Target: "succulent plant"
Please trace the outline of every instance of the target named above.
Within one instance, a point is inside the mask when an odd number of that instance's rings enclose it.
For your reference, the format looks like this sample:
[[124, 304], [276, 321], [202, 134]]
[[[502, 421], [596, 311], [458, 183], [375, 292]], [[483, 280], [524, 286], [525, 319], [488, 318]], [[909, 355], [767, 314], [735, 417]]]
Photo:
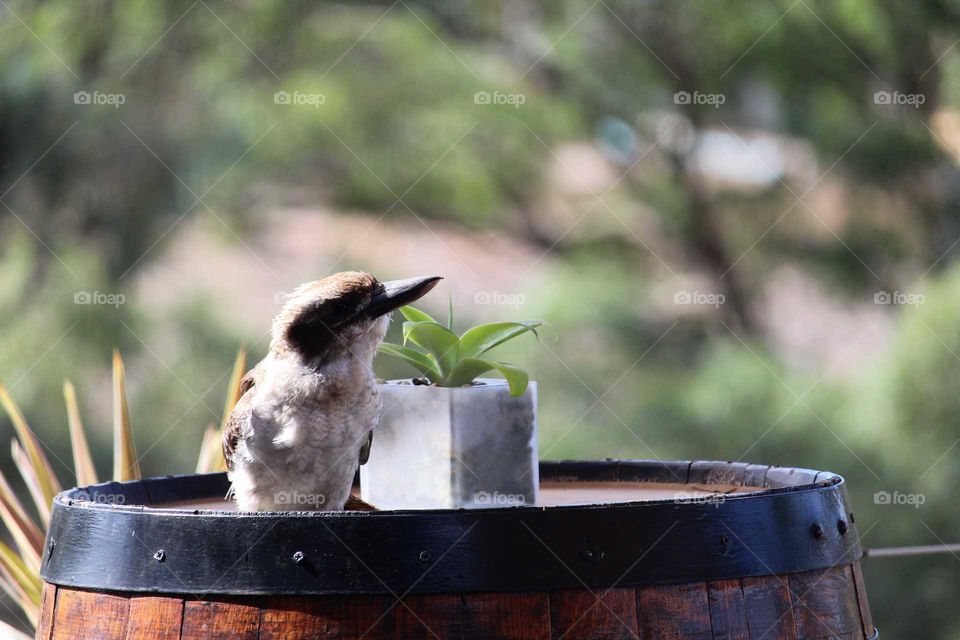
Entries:
[[[459, 336], [452, 331], [453, 317], [451, 304], [447, 325], [441, 324], [425, 312], [409, 306], [399, 308], [405, 320], [403, 324], [403, 345], [384, 342], [379, 349], [380, 353], [400, 358], [414, 367], [434, 385], [444, 387], [457, 387], [469, 384], [486, 372], [497, 370], [508, 382], [511, 395], [520, 396], [525, 392], [529, 379], [525, 371], [514, 364], [482, 357], [486, 352], [506, 342], [529, 332], [539, 339], [537, 328], [545, 323], [539, 320], [504, 322], [479, 325], [471, 328]], [[411, 344], [420, 349], [411, 348], [407, 344]]]

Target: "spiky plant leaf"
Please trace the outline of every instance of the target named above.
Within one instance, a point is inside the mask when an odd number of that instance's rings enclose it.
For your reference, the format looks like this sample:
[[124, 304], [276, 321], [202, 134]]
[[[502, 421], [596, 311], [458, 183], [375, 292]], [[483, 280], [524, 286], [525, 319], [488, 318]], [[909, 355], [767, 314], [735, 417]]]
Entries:
[[35, 626], [39, 618], [39, 608], [42, 590], [42, 583], [38, 573], [31, 572], [25, 565], [15, 551], [5, 544], [0, 542], [0, 585], [7, 594], [19, 605], [26, 615], [30, 623]]
[[[0, 472], [0, 516], [16, 546], [17, 551], [0, 541], [0, 589], [21, 607], [30, 625], [37, 626], [43, 585], [39, 575], [44, 539], [44, 532], [27, 513], [5, 477]], [[14, 425], [21, 440], [11, 440], [11, 454], [39, 513], [43, 526], [49, 525], [51, 501], [61, 488], [36, 438], [9, 393], [0, 384], [0, 400]], [[114, 350], [113, 361], [114, 436], [114, 471], [117, 480], [140, 478], [140, 472], [131, 433], [123, 365], [119, 352]], [[79, 485], [95, 484], [97, 479], [81, 422], [74, 388], [69, 381], [64, 381], [64, 394]], [[219, 429], [213, 424], [205, 431], [198, 471], [213, 470], [218, 461], [222, 464]], [[245, 352], [241, 349], [236, 359], [225, 405], [224, 422], [228, 417], [239, 397], [239, 387], [245, 366]], [[0, 622], [0, 638], [14, 638], [18, 640], [29, 638], [6, 623]]]
[[197, 473], [211, 473], [225, 470], [225, 464], [222, 450], [221, 429], [212, 424], [205, 429], [202, 440], [196, 470]]
[[44, 533], [40, 528], [27, 514], [24, 508], [10, 486], [5, 476], [0, 471], [0, 517], [8, 530], [23, 558], [35, 571], [39, 572], [44, 539]]
[[12, 422], [31, 466], [36, 470], [34, 474], [41, 495], [45, 504], [45, 509], [49, 514], [49, 506], [54, 498], [62, 489], [45, 454], [44, 454], [39, 440], [28, 425], [19, 408], [5, 387], [0, 383], [0, 401]]
[[14, 463], [30, 494], [44, 527], [49, 526], [50, 512], [52, 501], [48, 501], [45, 497], [36, 472], [27, 454], [16, 439], [11, 439], [11, 453]]
[[197, 473], [204, 473], [226, 471], [227, 467], [223, 454], [221, 443], [221, 435], [231, 414], [242, 394], [241, 385], [243, 377], [246, 371], [246, 351], [242, 346], [238, 351], [228, 385], [223, 414], [219, 430], [212, 425], [205, 430], [201, 444], [201, 450], [198, 458]]
[[75, 390], [70, 380], [64, 380], [63, 391], [67, 412], [69, 429], [73, 454], [75, 473], [78, 486], [87, 486], [99, 483], [80, 416]]
[[237, 353], [228, 386], [227, 394], [221, 424], [221, 429], [225, 426], [228, 419], [234, 408], [241, 396], [241, 381], [246, 372], [246, 351], [242, 346]]
[[114, 443], [114, 456], [113, 479], [119, 482], [140, 479], [141, 473], [138, 459], [136, 453], [131, 428], [126, 393], [124, 367], [119, 350], [115, 349], [113, 353], [113, 421]]
[[39, 575], [29, 569], [17, 552], [6, 544], [0, 541], [0, 563], [6, 570], [20, 588], [24, 591], [31, 601], [39, 605], [42, 588], [42, 582]]

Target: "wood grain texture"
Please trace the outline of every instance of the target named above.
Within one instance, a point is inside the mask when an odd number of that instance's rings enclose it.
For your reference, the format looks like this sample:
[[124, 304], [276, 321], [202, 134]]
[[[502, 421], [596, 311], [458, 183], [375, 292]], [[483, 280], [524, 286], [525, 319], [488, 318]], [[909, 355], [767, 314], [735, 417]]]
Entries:
[[94, 592], [57, 589], [52, 638], [68, 640], [82, 639], [111, 640], [120, 640], [124, 637], [129, 607], [129, 598]]
[[413, 640], [431, 640], [437, 638], [463, 638], [463, 618], [464, 606], [462, 596], [458, 594], [440, 594], [436, 595], [418, 595], [405, 597], [402, 604], [395, 606], [395, 637]]
[[223, 638], [242, 640], [291, 640], [310, 638], [385, 640], [451, 639], [464, 640], [609, 640], [614, 639], [665, 640], [864, 640], [874, 631], [858, 564], [804, 573], [610, 590], [560, 590], [545, 592], [409, 595], [401, 602], [384, 595], [340, 596], [221, 596], [203, 601], [184, 596], [152, 596], [94, 592], [50, 585], [44, 587], [37, 639], [160, 640]]
[[336, 597], [291, 597], [271, 597], [264, 601], [260, 621], [259, 640], [298, 640], [302, 638], [331, 638], [377, 640], [386, 640], [394, 638], [393, 629], [394, 599], [386, 596]]
[[592, 640], [635, 639], [639, 637], [637, 618], [636, 594], [634, 589], [611, 589], [592, 592], [584, 590], [571, 590], [555, 591], [550, 593], [552, 636], [554, 640], [562, 638], [582, 638]]
[[714, 640], [750, 640], [748, 625], [746, 617], [744, 597], [739, 579], [730, 580], [712, 581], [707, 583], [708, 598], [712, 632]]
[[237, 640], [257, 640], [259, 633], [260, 611], [259, 607], [228, 601], [208, 601], [186, 600], [184, 604], [181, 636], [182, 640], [204, 640], [210, 638], [227, 637]]
[[177, 598], [150, 596], [134, 597], [130, 599], [129, 612], [125, 640], [175, 640], [180, 639], [184, 606], [184, 600]]
[[641, 640], [712, 640], [712, 632], [709, 611], [708, 594], [704, 583], [686, 584], [637, 588], [638, 627]]
[[761, 577], [746, 577], [741, 580], [747, 621], [750, 633], [750, 640], [797, 640], [795, 620], [792, 608], [791, 596], [786, 576], [763, 576]]
[[855, 589], [859, 606], [864, 634], [868, 637], [872, 635], [875, 629], [868, 601], [862, 569], [859, 562], [855, 562], [852, 566], [853, 575], [855, 584]]
[[840, 640], [861, 640], [865, 638], [862, 626], [852, 571], [849, 564], [819, 572], [810, 572], [790, 575], [788, 579], [794, 610], [797, 635], [799, 639], [816, 638], [836, 638]]
[[53, 629], [53, 622], [56, 599], [56, 586], [48, 583], [44, 583], [41, 595], [40, 615], [35, 636], [36, 640], [50, 640]]
[[482, 640], [551, 640], [549, 595], [545, 592], [526, 593], [480, 594], [470, 594], [463, 596], [463, 638]]

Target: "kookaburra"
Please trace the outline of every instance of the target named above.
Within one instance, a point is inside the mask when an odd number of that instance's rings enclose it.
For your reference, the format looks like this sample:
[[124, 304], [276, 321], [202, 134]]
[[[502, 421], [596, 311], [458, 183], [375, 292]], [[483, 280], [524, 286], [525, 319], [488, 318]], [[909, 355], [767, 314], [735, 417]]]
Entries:
[[302, 510], [342, 510], [347, 503], [358, 464], [365, 463], [381, 407], [372, 363], [389, 324], [390, 311], [423, 297], [442, 278], [424, 277], [382, 283], [366, 272], [341, 272], [315, 282], [303, 284], [290, 294], [273, 323], [269, 354], [241, 379], [241, 396], [227, 422], [223, 436], [223, 450], [237, 507], [243, 511]]

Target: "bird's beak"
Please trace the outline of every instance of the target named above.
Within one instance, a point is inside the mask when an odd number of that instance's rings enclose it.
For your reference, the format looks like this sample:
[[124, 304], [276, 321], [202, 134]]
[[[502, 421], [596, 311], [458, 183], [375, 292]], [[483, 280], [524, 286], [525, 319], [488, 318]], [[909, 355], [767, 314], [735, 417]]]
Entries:
[[365, 311], [369, 317], [374, 318], [384, 315], [400, 307], [416, 301], [436, 286], [443, 277], [433, 276], [431, 277], [423, 277], [383, 282], [383, 290], [373, 296]]

